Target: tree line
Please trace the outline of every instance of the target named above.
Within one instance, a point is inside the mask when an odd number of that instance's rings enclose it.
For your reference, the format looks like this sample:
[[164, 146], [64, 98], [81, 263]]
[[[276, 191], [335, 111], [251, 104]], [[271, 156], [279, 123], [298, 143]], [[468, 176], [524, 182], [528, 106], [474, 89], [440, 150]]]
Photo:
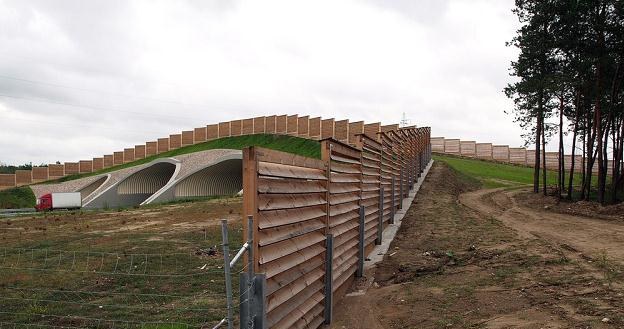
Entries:
[[[624, 0], [516, 0], [513, 11], [521, 24], [514, 37], [507, 45], [519, 48], [519, 57], [511, 63], [510, 72], [516, 79], [503, 90], [514, 102], [514, 119], [526, 132], [523, 136], [527, 144], [534, 144], [536, 151], [534, 167], [534, 193], [540, 193], [540, 179], [543, 193], [547, 193], [546, 178], [545, 147], [548, 141], [554, 139], [558, 146], [559, 159], [557, 193], [559, 198], [588, 200], [594, 197], [602, 204], [618, 202], [624, 191], [623, 159], [624, 149], [624, 91], [622, 86], [624, 78]], [[571, 136], [572, 145], [567, 155], [564, 144], [565, 135]], [[575, 174], [576, 156], [581, 154], [582, 171]], [[581, 185], [573, 184], [575, 175], [581, 175]], [[565, 156], [571, 154], [570, 163], [565, 162]], [[593, 175], [593, 167], [597, 165], [597, 175]]]

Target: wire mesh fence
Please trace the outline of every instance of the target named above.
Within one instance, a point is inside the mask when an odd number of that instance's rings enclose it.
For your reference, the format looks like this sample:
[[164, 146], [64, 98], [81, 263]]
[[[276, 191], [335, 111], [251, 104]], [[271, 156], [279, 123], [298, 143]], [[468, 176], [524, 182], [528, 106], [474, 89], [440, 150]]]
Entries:
[[[0, 328], [213, 328], [227, 316], [223, 254], [215, 236], [209, 243], [203, 242], [201, 236], [197, 241], [168, 244], [172, 252], [162, 251], [162, 246], [155, 252], [141, 252], [145, 246], [138, 242], [136, 247], [113, 252], [85, 249], [60, 249], [44, 247], [0, 247]], [[247, 269], [243, 264], [232, 268], [230, 275], [234, 291], [238, 291], [239, 274]], [[237, 312], [241, 294], [232, 295], [233, 311]], [[235, 243], [230, 246], [234, 252], [241, 248], [240, 244]], [[175, 249], [191, 249], [179, 252]], [[239, 232], [231, 232], [236, 237]], [[196, 248], [187, 248], [192, 244]]]

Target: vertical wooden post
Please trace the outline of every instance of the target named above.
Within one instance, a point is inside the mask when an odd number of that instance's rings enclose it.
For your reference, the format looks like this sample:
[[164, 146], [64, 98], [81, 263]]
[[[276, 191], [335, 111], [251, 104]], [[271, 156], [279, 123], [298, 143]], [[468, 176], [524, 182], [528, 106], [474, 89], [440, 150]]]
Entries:
[[249, 228], [247, 221], [248, 216], [253, 216], [254, 220], [252, 222], [253, 227], [251, 229], [253, 232], [253, 244], [249, 247], [254, 249], [251, 253], [253, 256], [254, 270], [259, 271], [258, 254], [258, 215], [257, 206], [258, 202], [257, 175], [257, 170], [258, 166], [256, 154], [257, 149], [252, 146], [243, 150], [243, 191], [245, 192], [243, 195], [243, 231], [247, 233]]

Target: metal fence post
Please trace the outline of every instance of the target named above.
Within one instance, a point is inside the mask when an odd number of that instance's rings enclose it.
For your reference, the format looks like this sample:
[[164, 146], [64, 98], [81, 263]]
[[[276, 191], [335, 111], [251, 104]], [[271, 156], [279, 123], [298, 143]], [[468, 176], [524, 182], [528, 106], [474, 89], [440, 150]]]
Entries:
[[376, 237], [375, 244], [377, 245], [381, 245], [382, 241], [383, 228], [384, 198], [384, 189], [382, 188], [381, 187], [380, 192], [379, 211], [378, 222], [377, 239]]
[[395, 222], [395, 212], [396, 208], [395, 199], [395, 178], [393, 175], [391, 185], [391, 210], [390, 215], [389, 224], [394, 224]]
[[248, 328], [254, 328], [254, 315], [252, 307], [254, 302], [254, 289], [253, 291], [255, 275], [254, 272], [254, 252], [253, 235], [254, 231], [253, 226], [253, 216], [249, 215], [248, 218], [248, 241], [249, 245], [248, 258], [248, 265], [247, 263], [248, 271], [248, 295], [249, 299], [248, 304], [248, 317], [247, 321], [248, 323]]
[[324, 317], [324, 324], [330, 324], [332, 320], [332, 316], [333, 312], [332, 307], [333, 301], [333, 236], [331, 233], [326, 236], [326, 248], [325, 271], [325, 294]]
[[254, 301], [253, 306], [254, 306], [253, 327], [255, 329], [265, 329], [267, 325], [266, 316], [266, 274], [256, 274], [253, 280], [254, 282], [254, 289], [253, 293], [254, 297]]
[[221, 220], [222, 228], [223, 250], [224, 265], [225, 279], [226, 290], [227, 306], [227, 321], [228, 329], [233, 329], [233, 321], [232, 298], [232, 289], [231, 276], [229, 254], [229, 242], [227, 226], [227, 222], [226, 218]]
[[364, 260], [365, 238], [365, 210], [364, 206], [360, 206], [359, 213], [359, 232], [358, 255], [358, 263], [356, 273], [356, 277], [362, 277], [363, 275]]
[[404, 188], [403, 170], [401, 168], [400, 173], [400, 209], [403, 209]]

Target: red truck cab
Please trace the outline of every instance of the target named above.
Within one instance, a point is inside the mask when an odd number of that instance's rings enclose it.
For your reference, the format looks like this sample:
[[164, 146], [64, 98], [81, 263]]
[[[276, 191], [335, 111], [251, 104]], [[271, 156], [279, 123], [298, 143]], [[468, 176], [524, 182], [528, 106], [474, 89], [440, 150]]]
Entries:
[[51, 193], [50, 193], [43, 195], [37, 199], [36, 205], [35, 207], [37, 211], [41, 211], [52, 210], [52, 197]]

